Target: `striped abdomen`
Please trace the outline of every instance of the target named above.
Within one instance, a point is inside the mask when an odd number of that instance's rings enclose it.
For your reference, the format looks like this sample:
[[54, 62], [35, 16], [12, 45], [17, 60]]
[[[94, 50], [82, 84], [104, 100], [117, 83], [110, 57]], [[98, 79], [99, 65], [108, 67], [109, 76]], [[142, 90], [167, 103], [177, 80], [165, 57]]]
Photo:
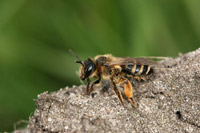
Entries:
[[134, 64], [136, 65], [126, 65], [124, 69], [124, 71], [130, 74], [137, 75], [147, 75], [152, 73], [152, 68], [148, 65], [138, 65]]

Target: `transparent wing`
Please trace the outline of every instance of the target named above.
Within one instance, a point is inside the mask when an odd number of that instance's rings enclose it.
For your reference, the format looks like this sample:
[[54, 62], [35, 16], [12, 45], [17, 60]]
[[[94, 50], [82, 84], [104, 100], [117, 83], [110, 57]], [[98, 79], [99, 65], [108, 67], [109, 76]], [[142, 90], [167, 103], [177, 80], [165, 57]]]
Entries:
[[132, 58], [129, 57], [125, 58], [117, 58], [109, 62], [106, 63], [110, 66], [118, 65], [122, 66], [123, 65], [136, 65], [134, 64], [139, 65], [146, 65], [153, 66], [158, 64], [158, 63], [152, 60], [145, 58]]

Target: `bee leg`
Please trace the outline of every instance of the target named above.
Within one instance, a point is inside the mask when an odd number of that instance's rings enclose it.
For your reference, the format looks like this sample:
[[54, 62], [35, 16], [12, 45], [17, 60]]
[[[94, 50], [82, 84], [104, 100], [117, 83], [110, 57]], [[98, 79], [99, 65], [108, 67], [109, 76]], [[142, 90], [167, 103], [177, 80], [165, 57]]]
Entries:
[[91, 89], [89, 89], [90, 83], [90, 79], [88, 77], [86, 81], [87, 81], [86, 93], [89, 94], [89, 90]]
[[134, 78], [139, 81], [141, 81], [141, 77], [137, 76], [134, 77]]
[[90, 88], [90, 90], [88, 87], [87, 94], [90, 95], [90, 93], [94, 90], [93, 87], [95, 84], [99, 84], [101, 80], [101, 76], [99, 74], [99, 78], [95, 81], [93, 82]]
[[146, 77], [145, 76], [141, 76], [141, 79], [144, 81], [146, 81]]
[[120, 91], [117, 87], [114, 81], [113, 80], [112, 76], [110, 79], [112, 83], [113, 88], [112, 86], [112, 88], [115, 94], [116, 95], [117, 95], [122, 105], [124, 106], [124, 102]]
[[124, 86], [124, 94], [127, 96], [133, 107], [137, 108], [137, 105], [134, 99], [133, 98], [133, 91], [132, 86], [129, 80], [126, 80]]

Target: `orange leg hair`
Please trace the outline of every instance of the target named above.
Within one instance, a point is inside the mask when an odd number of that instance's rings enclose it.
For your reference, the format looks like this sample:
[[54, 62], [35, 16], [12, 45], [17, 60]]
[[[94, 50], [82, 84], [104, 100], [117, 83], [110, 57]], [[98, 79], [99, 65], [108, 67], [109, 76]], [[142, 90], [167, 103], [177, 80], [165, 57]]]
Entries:
[[120, 90], [116, 87], [115, 82], [113, 82], [115, 81], [121, 85], [124, 84], [124, 93], [125, 95], [131, 103], [133, 107], [137, 108], [137, 105], [133, 97], [133, 89], [131, 84], [129, 80], [123, 77], [121, 77], [118, 79], [114, 76], [112, 77], [114, 77], [114, 81], [112, 79], [111, 81], [113, 85], [113, 90], [120, 100], [123, 106], [124, 104], [123, 100]]
[[124, 83], [124, 93], [127, 97], [131, 103], [133, 107], [137, 108], [137, 105], [134, 99], [133, 98], [133, 89], [131, 84], [129, 80], [127, 79]]

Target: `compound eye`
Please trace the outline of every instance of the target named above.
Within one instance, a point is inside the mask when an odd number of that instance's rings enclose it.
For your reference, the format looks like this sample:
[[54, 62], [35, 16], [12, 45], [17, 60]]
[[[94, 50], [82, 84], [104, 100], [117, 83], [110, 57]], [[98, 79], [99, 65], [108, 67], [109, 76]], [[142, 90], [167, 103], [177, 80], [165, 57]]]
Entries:
[[89, 59], [85, 61], [84, 64], [84, 79], [90, 77], [91, 74], [96, 70], [96, 66], [91, 59], [87, 58]]
[[94, 66], [90, 65], [87, 70], [88, 72], [92, 71], [93, 67]]
[[86, 67], [85, 72], [85, 77], [89, 77], [95, 69], [95, 66], [93, 62], [89, 63]]
[[88, 66], [86, 70], [86, 77], [88, 77], [91, 73], [93, 70], [93, 65], [92, 64]]

